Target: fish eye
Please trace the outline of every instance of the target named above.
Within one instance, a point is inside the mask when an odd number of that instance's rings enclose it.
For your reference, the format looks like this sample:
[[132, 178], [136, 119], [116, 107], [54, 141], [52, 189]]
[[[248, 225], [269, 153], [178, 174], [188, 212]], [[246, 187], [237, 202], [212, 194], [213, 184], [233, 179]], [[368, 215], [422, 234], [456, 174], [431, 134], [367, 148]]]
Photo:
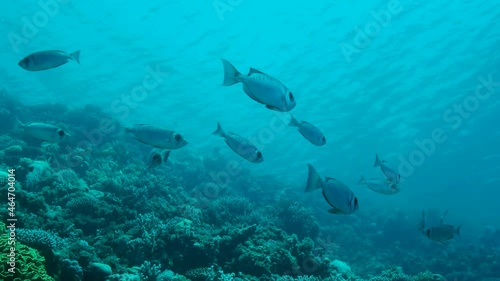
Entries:
[[262, 158], [262, 154], [260, 151], [256, 153], [257, 158], [260, 159]]
[[289, 92], [289, 97], [292, 102], [294, 101], [294, 97], [292, 93], [293, 92]]
[[174, 137], [176, 141], [180, 142], [181, 140], [182, 142], [182, 136], [180, 134], [176, 134]]
[[58, 133], [59, 136], [62, 137], [66, 134], [65, 133], [63, 130], [59, 130]]
[[323, 143], [326, 143], [326, 139], [323, 135], [321, 139]]
[[360, 207], [358, 205], [358, 200], [356, 196], [354, 199], [354, 207], [356, 208]]

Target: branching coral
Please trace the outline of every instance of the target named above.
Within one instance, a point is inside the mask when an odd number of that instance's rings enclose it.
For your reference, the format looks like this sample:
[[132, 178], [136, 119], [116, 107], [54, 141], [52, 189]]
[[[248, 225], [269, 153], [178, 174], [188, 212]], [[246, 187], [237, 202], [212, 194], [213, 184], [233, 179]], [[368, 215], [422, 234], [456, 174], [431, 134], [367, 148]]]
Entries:
[[274, 215], [279, 218], [278, 223], [288, 234], [296, 234], [299, 238], [310, 237], [314, 239], [319, 235], [319, 225], [316, 219], [312, 215], [311, 210], [306, 208], [300, 204], [289, 198], [285, 195], [281, 195], [276, 200], [275, 204], [269, 208]]
[[53, 172], [52, 168], [50, 167], [49, 163], [42, 161], [33, 161], [29, 168], [30, 171], [26, 177], [26, 183], [28, 188], [32, 190], [36, 190], [37, 188], [41, 188], [45, 186], [45, 185], [49, 185], [52, 180]]
[[209, 223], [221, 226], [227, 223], [233, 224], [244, 223], [248, 223], [247, 217], [253, 212], [255, 208], [253, 204], [246, 198], [238, 196], [229, 196], [225, 195], [214, 200], [210, 202], [209, 206], [206, 212], [207, 214]]
[[41, 229], [16, 229], [16, 237], [20, 242], [32, 247], [41, 251], [53, 251], [63, 246], [65, 241], [59, 237], [55, 234], [51, 232], [45, 231]]

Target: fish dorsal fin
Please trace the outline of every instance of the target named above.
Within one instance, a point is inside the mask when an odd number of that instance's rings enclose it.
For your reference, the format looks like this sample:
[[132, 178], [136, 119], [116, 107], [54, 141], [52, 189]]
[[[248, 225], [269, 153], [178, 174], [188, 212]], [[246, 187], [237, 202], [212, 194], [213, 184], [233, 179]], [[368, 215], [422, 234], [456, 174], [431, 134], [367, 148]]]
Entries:
[[325, 177], [325, 181], [327, 182], [333, 180], [337, 180], [335, 178], [329, 177]]
[[444, 223], [445, 218], [448, 212], [448, 208], [443, 214], [441, 218], [440, 219], [440, 224], [443, 225]]
[[231, 132], [227, 132], [226, 135], [232, 137], [232, 138], [236, 138], [240, 140], [241, 140], [245, 139], [241, 136], [235, 133]]
[[151, 126], [150, 124], [135, 124], [130, 128], [135, 128], [133, 127], [137, 128]]
[[262, 74], [267, 76], [267, 74], [266, 74], [261, 71], [254, 68], [249, 67], [251, 68], [250, 69], [248, 73], [248, 75], [255, 74], [255, 73]]

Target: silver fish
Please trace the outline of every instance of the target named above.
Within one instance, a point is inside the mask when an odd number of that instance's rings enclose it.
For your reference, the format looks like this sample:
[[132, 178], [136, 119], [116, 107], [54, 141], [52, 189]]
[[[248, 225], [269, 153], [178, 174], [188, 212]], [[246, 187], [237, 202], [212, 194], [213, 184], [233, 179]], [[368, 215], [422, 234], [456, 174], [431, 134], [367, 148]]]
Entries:
[[164, 152], [158, 151], [157, 149], [153, 149], [150, 155], [150, 159], [148, 168], [147, 169], [147, 170], [156, 168], [157, 167], [163, 163], [166, 163], [168, 159], [170, 152], [171, 151], [167, 150]]
[[42, 51], [31, 54], [27, 56], [18, 62], [19, 66], [26, 70], [33, 71], [40, 71], [58, 67], [65, 64], [71, 60], [73, 60], [80, 64], [79, 55], [80, 57], [80, 51], [76, 51], [69, 54], [63, 51], [57, 50], [49, 50], [47, 51]]
[[251, 67], [247, 75], [242, 75], [230, 62], [225, 59], [221, 59], [224, 69], [224, 77], [223, 86], [230, 86], [240, 82], [242, 83], [244, 92], [251, 98], [257, 102], [265, 105], [269, 109], [283, 112], [287, 112], [291, 110], [295, 107], [296, 103], [294, 96], [290, 90], [281, 82], [275, 78]]
[[187, 145], [188, 143], [183, 137], [182, 135], [174, 131], [163, 128], [158, 126], [146, 124], [137, 124], [129, 128], [125, 128], [125, 132], [131, 133], [136, 140], [145, 144], [150, 145], [154, 147], [173, 150], [181, 148]]
[[441, 224], [443, 225], [440, 225], [429, 228], [425, 231], [425, 235], [430, 239], [436, 241], [441, 242], [445, 241], [450, 240], [456, 235], [460, 235], [460, 230], [461, 226], [460, 224], [457, 228], [453, 225], [445, 224]]
[[34, 138], [44, 141], [51, 142], [57, 142], [61, 141], [64, 137], [68, 135], [64, 130], [56, 126], [50, 124], [42, 123], [32, 123], [24, 124], [18, 120], [19, 126], [23, 128], [25, 133], [29, 135]]
[[332, 208], [327, 212], [334, 214], [353, 214], [359, 207], [359, 203], [357, 198], [348, 186], [338, 180], [332, 178], [326, 177], [324, 181], [322, 180], [317, 172], [312, 165], [308, 164], [308, 175], [306, 187], [306, 192], [310, 192], [318, 189], [322, 189], [322, 193], [326, 201]]
[[381, 170], [386, 177], [389, 182], [396, 185], [399, 183], [400, 179], [400, 175], [397, 170], [394, 169], [386, 165], [386, 161], [381, 161], [376, 153], [376, 158], [374, 163], [374, 167], [380, 167]]
[[360, 185], [365, 185], [371, 190], [381, 194], [390, 195], [395, 194], [400, 192], [399, 186], [392, 184], [385, 179], [376, 179], [378, 178], [370, 179], [365, 179], [362, 175], [361, 177], [357, 184]]
[[219, 122], [217, 122], [217, 129], [211, 134], [223, 137], [227, 145], [236, 153], [242, 157], [250, 162], [255, 163], [260, 163], [264, 161], [263, 156], [261, 152], [256, 148], [256, 146], [251, 143], [246, 139], [236, 134], [230, 132], [226, 133], [221, 126]]
[[298, 128], [299, 133], [310, 142], [313, 144], [317, 146], [321, 146], [325, 144], [326, 144], [326, 139], [322, 132], [316, 127], [313, 125], [307, 122], [303, 121], [299, 121], [292, 115], [291, 114], [291, 119], [289, 125], [289, 126], [293, 126]]

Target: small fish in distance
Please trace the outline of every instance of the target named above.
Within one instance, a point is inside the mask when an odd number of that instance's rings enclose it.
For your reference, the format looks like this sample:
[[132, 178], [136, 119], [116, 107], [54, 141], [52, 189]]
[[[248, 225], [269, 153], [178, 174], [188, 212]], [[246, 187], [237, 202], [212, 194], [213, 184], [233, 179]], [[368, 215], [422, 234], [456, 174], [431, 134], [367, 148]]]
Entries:
[[217, 129], [211, 134], [223, 137], [227, 145], [236, 153], [242, 157], [250, 162], [255, 163], [260, 163], [264, 160], [261, 152], [257, 148], [256, 146], [251, 143], [246, 139], [238, 135], [231, 132], [225, 132], [221, 126], [219, 122], [217, 122]]
[[381, 170], [386, 177], [389, 184], [395, 186], [399, 184], [400, 180], [400, 176], [399, 172], [395, 169], [386, 165], [387, 161], [380, 160], [378, 156], [378, 154], [376, 154], [376, 158], [374, 163], [374, 167], [380, 167]]
[[158, 126], [146, 124], [136, 124], [129, 128], [125, 128], [125, 132], [131, 134], [138, 141], [151, 146], [159, 148], [172, 150], [181, 148], [187, 145], [188, 143], [183, 137], [182, 135], [172, 130], [166, 129]]
[[326, 143], [326, 139], [322, 132], [316, 127], [310, 123], [303, 121], [299, 121], [292, 115], [291, 114], [291, 119], [288, 126], [292, 126], [297, 127], [299, 133], [306, 139], [313, 144], [317, 146], [322, 146]]
[[460, 235], [460, 233], [461, 225], [457, 226], [447, 224], [444, 224], [436, 226], [426, 229], [425, 234], [429, 239], [439, 242], [441, 242], [453, 239], [456, 235]]
[[386, 179], [376, 179], [378, 178], [370, 179], [365, 179], [362, 175], [361, 177], [357, 184], [360, 185], [366, 185], [370, 190], [386, 195], [390, 195], [395, 194], [400, 192], [399, 186], [390, 184]]
[[79, 55], [80, 57], [80, 51], [76, 51], [69, 54], [63, 51], [57, 50], [50, 50], [46, 51], [42, 51], [30, 54], [18, 62], [18, 65], [24, 69], [30, 71], [40, 71], [55, 68], [65, 64], [71, 60], [73, 60], [80, 64]]
[[56, 126], [50, 124], [42, 123], [31, 123], [23, 124], [21, 121], [17, 120], [20, 127], [22, 127], [25, 133], [30, 136], [37, 139], [44, 141], [51, 142], [55, 143], [61, 141], [64, 137], [68, 135], [66, 131]]

